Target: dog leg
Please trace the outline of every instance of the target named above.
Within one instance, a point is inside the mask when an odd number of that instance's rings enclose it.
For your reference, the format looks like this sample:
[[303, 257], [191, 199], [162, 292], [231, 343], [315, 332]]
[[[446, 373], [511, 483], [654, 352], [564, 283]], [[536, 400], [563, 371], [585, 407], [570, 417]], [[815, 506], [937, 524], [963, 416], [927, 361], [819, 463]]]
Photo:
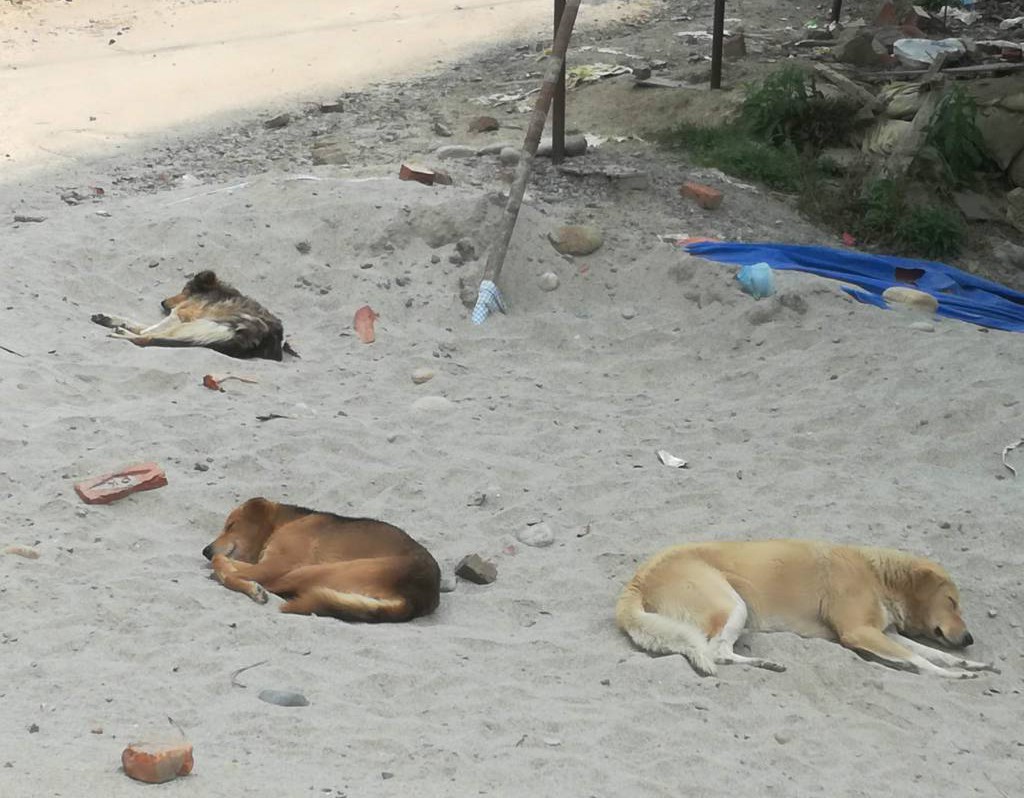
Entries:
[[116, 331], [119, 330], [137, 334], [141, 333], [145, 326], [124, 317], [110, 315], [101, 313], [91, 315], [91, 320], [95, 323]]
[[748, 609], [746, 604], [739, 594], [732, 590], [735, 603], [721, 631], [709, 640], [709, 645], [714, 653], [715, 664], [744, 664], [777, 672], [784, 672], [786, 669], [784, 665], [765, 659], [743, 656], [735, 653], [733, 649], [734, 645], [745, 629], [748, 617]]
[[880, 629], [868, 626], [862, 626], [849, 629], [837, 629], [839, 641], [843, 646], [895, 668], [955, 679], [977, 678], [977, 673], [941, 667], [929, 661], [900, 643], [887, 637]]
[[928, 660], [936, 665], [962, 669], [969, 671], [988, 671], [999, 673], [998, 669], [991, 664], [966, 659], [921, 643], [917, 641], [903, 636], [894, 631], [887, 632], [887, 636]]
[[229, 589], [245, 594], [258, 603], [263, 604], [267, 603], [268, 597], [267, 591], [257, 582], [243, 577], [239, 571], [249, 564], [232, 560], [222, 554], [214, 555], [211, 562], [214, 575], [220, 583]]

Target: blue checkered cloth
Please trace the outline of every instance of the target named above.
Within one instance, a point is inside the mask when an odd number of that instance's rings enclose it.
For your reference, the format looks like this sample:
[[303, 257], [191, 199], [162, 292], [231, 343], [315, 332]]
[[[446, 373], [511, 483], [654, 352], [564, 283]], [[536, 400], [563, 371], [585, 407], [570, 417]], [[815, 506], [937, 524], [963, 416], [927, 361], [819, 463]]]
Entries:
[[481, 325], [494, 310], [506, 313], [506, 305], [496, 285], [491, 280], [483, 280], [480, 286], [477, 301], [472, 314], [472, 320], [475, 325]]

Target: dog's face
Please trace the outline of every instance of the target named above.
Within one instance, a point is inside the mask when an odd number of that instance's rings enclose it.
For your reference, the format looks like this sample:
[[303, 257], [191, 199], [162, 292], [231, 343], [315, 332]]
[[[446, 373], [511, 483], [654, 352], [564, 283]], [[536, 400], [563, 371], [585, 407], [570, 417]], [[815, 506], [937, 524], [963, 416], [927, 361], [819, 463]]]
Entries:
[[938, 566], [931, 564], [916, 568], [912, 575], [912, 592], [907, 632], [912, 635], [930, 638], [950, 648], [961, 648], [971, 645], [974, 641], [961, 615], [959, 591], [948, 575]]
[[222, 554], [230, 558], [251, 563], [257, 562], [267, 540], [273, 531], [276, 508], [275, 504], [263, 498], [252, 498], [233, 510], [229, 515], [219, 536], [203, 550], [203, 555], [208, 559], [212, 559], [215, 555]]
[[168, 313], [179, 304], [192, 297], [211, 293], [218, 289], [221, 285], [213, 271], [206, 270], [198, 273], [188, 280], [181, 293], [164, 299], [161, 303], [163, 310]]

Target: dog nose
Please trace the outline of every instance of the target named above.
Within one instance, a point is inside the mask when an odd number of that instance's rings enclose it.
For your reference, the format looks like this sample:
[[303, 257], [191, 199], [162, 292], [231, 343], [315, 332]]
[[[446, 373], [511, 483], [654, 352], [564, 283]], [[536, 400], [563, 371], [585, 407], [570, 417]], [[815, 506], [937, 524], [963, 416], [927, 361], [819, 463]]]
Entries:
[[963, 643], [962, 643], [964, 647], [971, 646], [974, 642], [974, 638], [969, 632], [965, 632], [963, 638]]
[[168, 305], [166, 300], [162, 300], [160, 304], [161, 304], [161, 308], [165, 311], [169, 311], [171, 309]]
[[212, 544], [210, 544], [203, 549], [202, 554], [206, 559], [211, 560], [213, 555]]

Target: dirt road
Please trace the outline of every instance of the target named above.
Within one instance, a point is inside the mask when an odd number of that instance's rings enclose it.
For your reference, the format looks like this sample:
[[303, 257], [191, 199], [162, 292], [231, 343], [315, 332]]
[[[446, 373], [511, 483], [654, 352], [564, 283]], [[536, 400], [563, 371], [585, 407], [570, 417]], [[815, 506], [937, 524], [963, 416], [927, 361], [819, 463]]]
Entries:
[[[550, 27], [551, 0], [392, 0], [388, 4], [355, 0], [93, 0], [73, 3], [68, 0], [0, 1], [0, 179], [106, 152], [166, 130], [217, 123], [244, 110], [269, 110], [278, 102], [328, 100], [333, 93], [374, 82], [422, 73], [487, 44], [521, 35], [544, 35]], [[617, 13], [614, 3], [585, 8], [580, 21], [597, 21]]]

